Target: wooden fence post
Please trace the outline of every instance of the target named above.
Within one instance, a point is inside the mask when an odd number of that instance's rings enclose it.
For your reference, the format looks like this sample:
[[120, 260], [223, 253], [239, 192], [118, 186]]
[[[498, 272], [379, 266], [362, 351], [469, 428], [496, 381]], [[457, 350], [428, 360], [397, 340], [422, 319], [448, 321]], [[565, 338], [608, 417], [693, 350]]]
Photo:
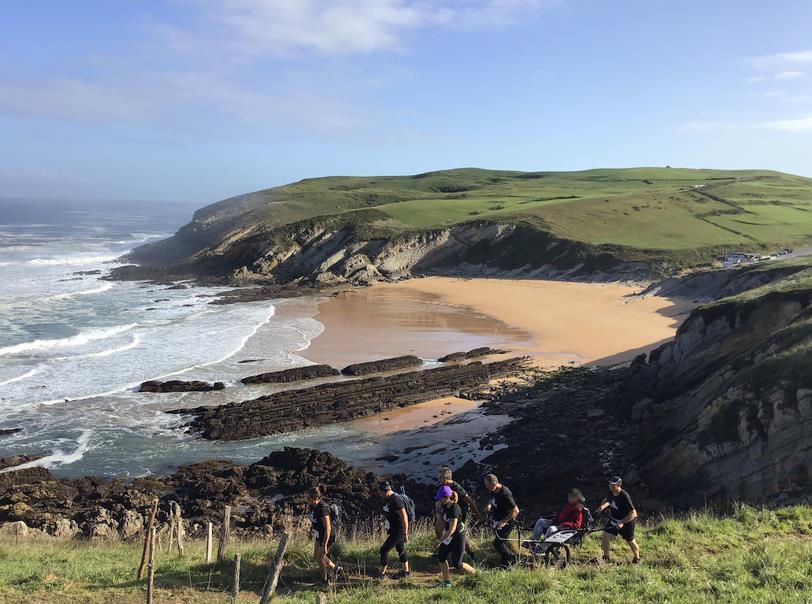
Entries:
[[231, 506], [227, 505], [225, 506], [223, 522], [220, 529], [219, 542], [217, 556], [217, 562], [220, 563], [224, 561], [227, 548], [229, 543], [230, 533]]
[[143, 573], [147, 558], [149, 545], [151, 538], [151, 532], [154, 526], [158, 505], [158, 499], [156, 498], [152, 500], [152, 505], [145, 532], [145, 537], [141, 560], [137, 572], [137, 579], [140, 580], [143, 578]]
[[205, 562], [209, 565], [212, 561], [213, 531], [213, 526], [211, 521], [207, 521], [207, 536], [206, 547]]
[[149, 545], [149, 550], [147, 572], [148, 576], [147, 581], [146, 604], [153, 604], [154, 584], [155, 565], [154, 558], [155, 551], [156, 529], [154, 525], [150, 528]]
[[264, 585], [260, 601], [260, 604], [268, 604], [275, 592], [284, 561], [284, 557], [287, 547], [290, 534], [286, 531], [281, 534], [279, 545], [270, 567], [269, 572]]
[[317, 592], [316, 597], [316, 604], [326, 604], [326, 595], [322, 592]]
[[[184, 551], [184, 536], [185, 532], [183, 526], [182, 511], [178, 503], [174, 501], [170, 503], [170, 511], [171, 525], [174, 529], [174, 535], [177, 542], [178, 550], [179, 554], [183, 555]], [[172, 532], [170, 532], [170, 552], [172, 548]]]
[[240, 577], [241, 555], [240, 553], [236, 553], [234, 557], [234, 565], [233, 572], [232, 587], [231, 594], [232, 598], [236, 599], [239, 593], [240, 589]]

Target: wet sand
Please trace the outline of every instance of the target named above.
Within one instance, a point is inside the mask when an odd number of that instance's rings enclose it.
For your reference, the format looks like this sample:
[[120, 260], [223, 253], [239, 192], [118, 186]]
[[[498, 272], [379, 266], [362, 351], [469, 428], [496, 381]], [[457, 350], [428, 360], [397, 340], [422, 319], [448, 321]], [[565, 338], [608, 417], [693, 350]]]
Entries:
[[650, 296], [643, 298], [633, 295], [642, 288], [624, 284], [597, 284], [528, 280], [486, 279], [465, 279], [430, 277], [346, 292], [320, 301], [316, 317], [326, 328], [301, 355], [314, 362], [331, 363], [339, 367], [354, 362], [410, 353], [428, 359], [481, 346], [508, 348], [515, 354], [530, 355], [539, 367], [589, 363], [608, 364], [630, 360], [638, 353], [650, 350], [671, 337], [692, 307], [691, 303]]

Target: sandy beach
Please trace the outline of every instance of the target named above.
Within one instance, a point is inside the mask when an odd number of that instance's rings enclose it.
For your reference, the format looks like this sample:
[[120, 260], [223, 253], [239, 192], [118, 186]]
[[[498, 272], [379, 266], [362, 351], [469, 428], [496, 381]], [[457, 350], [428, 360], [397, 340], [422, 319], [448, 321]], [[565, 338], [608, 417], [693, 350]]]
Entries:
[[429, 277], [345, 292], [324, 300], [319, 304], [316, 319], [325, 325], [324, 331], [302, 355], [313, 362], [341, 364], [410, 353], [431, 360], [448, 353], [484, 346], [508, 348], [515, 354], [530, 355], [539, 367], [589, 363], [609, 364], [630, 360], [638, 353], [650, 350], [671, 337], [693, 305], [688, 302], [650, 296], [642, 298], [635, 295], [642, 288], [624, 284], [597, 284], [534, 280], [468, 279]]

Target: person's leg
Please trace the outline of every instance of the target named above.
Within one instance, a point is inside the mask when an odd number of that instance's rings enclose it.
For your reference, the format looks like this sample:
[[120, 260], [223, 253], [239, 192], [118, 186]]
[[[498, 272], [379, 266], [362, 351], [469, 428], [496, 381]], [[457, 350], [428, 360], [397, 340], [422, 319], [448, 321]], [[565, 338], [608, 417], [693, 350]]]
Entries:
[[395, 547], [397, 552], [404, 572], [408, 574], [410, 571], [410, 567], [406, 550], [405, 544], [401, 538], [397, 543]]
[[548, 529], [550, 522], [547, 518], [540, 517], [535, 524], [532, 535], [532, 540], [539, 540], [541, 536]]
[[326, 573], [327, 570], [331, 570], [335, 568], [335, 564], [331, 560], [329, 557], [329, 545], [325, 545], [321, 547], [321, 557], [322, 563]]
[[380, 563], [381, 567], [380, 574], [382, 576], [386, 573], [388, 566], [388, 557], [391, 550], [400, 540], [399, 536], [390, 534], [380, 548]]
[[463, 533], [456, 536], [454, 540], [452, 541], [450, 550], [451, 566], [457, 571], [466, 574], [474, 574], [475, 570], [473, 567], [463, 562], [463, 558], [467, 541], [465, 533]]
[[314, 547], [313, 556], [319, 567], [320, 571], [321, 578], [324, 580], [326, 576], [325, 570], [323, 566], [320, 551], [320, 544], [318, 538], [314, 542]]
[[635, 539], [633, 539], [627, 543], [630, 548], [633, 555], [633, 560], [640, 560], [640, 550], [638, 545]]
[[551, 525], [546, 528], [545, 533], [545, 539], [549, 537], [553, 534], [559, 531], [559, 528], [553, 525]]
[[496, 536], [494, 540], [494, 547], [501, 557], [503, 567], [512, 564], [515, 560], [515, 556], [507, 540], [513, 527], [512, 524], [509, 524], [503, 528], [496, 531]]
[[447, 582], [450, 581], [450, 574], [448, 562], [444, 560], [440, 562], [440, 567], [443, 580]]

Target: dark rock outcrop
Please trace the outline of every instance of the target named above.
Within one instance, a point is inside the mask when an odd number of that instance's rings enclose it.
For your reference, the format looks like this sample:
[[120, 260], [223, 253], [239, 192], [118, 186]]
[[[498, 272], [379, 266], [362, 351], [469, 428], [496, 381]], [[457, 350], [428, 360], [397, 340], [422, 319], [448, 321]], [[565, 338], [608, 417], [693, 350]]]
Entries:
[[483, 347], [464, 352], [458, 352], [449, 354], [439, 358], [438, 361], [443, 362], [452, 362], [465, 360], [484, 357], [486, 356], [502, 354], [505, 354], [509, 351], [497, 349], [493, 349], [489, 347]]
[[11, 428], [9, 429], [0, 429], [0, 436], [3, 436], [15, 434], [22, 432], [22, 428]]
[[248, 401], [218, 406], [176, 410], [168, 412], [192, 416], [189, 427], [209, 440], [238, 440], [285, 432], [358, 418], [388, 409], [457, 394], [462, 390], [480, 387], [494, 378], [520, 373], [526, 370], [526, 360], [521, 357], [488, 364], [474, 362], [467, 365], [453, 365], [386, 376], [323, 384], [307, 388], [279, 392]]
[[43, 456], [35, 455], [17, 455], [9, 457], [0, 458], [0, 470], [21, 465], [27, 463], [40, 459]]
[[[368, 518], [379, 512], [381, 503], [375, 492], [375, 485], [386, 477], [354, 469], [328, 453], [307, 449], [287, 448], [273, 452], [254, 464], [244, 466], [222, 461], [209, 461], [182, 467], [170, 476], [107, 481], [100, 478], [56, 479], [45, 469], [33, 468], [0, 474], [0, 523], [24, 521], [27, 526], [54, 535], [67, 536], [80, 535], [93, 538], [130, 537], [142, 532], [152, 497], [159, 497], [159, 525], [166, 521], [170, 501], [178, 501], [193, 534], [202, 532], [205, 521], [220, 522], [224, 505], [234, 505], [233, 525], [238, 533], [248, 534], [265, 531], [280, 523], [284, 513], [305, 514], [309, 507], [306, 497], [306, 490], [320, 482], [329, 485], [326, 500], [339, 505], [350, 523]], [[427, 490], [409, 484], [408, 489], [418, 502], [421, 513], [429, 513], [432, 501]]]
[[222, 390], [226, 387], [223, 382], [215, 382], [211, 384], [207, 382], [194, 380], [194, 381], [171, 380], [166, 382], [156, 381], [148, 381], [141, 384], [138, 392], [156, 393], [179, 392], [202, 392], [218, 390]]
[[351, 376], [361, 376], [408, 368], [421, 366], [423, 362], [419, 357], [412, 355], [402, 356], [360, 363], [349, 365], [341, 370], [341, 374]]
[[[287, 383], [317, 379], [340, 375], [339, 371], [327, 365], [313, 365], [293, 368], [277, 371], [264, 373], [244, 378], [241, 381], [246, 384], [271, 383]], [[245, 363], [250, 361], [239, 361]]]

